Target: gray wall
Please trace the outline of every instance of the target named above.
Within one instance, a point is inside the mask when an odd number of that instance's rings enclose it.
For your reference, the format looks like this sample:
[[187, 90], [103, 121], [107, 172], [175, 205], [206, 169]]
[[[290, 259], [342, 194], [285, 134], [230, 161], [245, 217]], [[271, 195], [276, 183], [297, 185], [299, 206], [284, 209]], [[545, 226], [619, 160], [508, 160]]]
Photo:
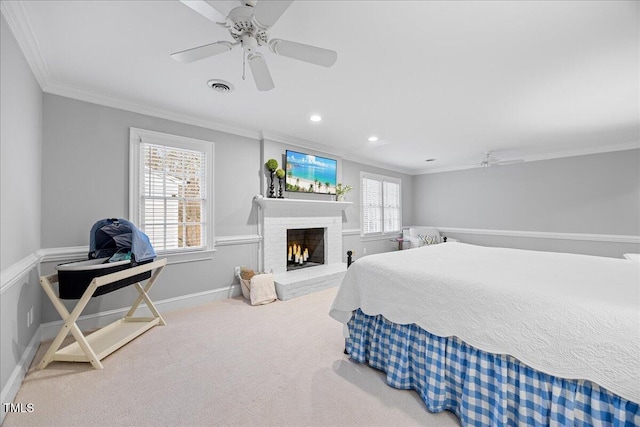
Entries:
[[0, 251], [0, 266], [2, 270], [40, 248], [40, 205], [42, 133], [42, 92], [3, 16], [1, 22], [1, 83], [2, 91], [0, 111], [1, 115], [1, 208], [0, 232], [2, 236]]
[[[0, 155], [1, 195], [0, 233], [2, 237], [0, 252], [0, 267], [3, 273], [12, 265], [40, 249], [41, 181], [42, 121], [42, 92], [3, 16], [0, 20], [0, 88], [1, 95], [0, 116]], [[40, 324], [40, 298], [37, 273], [33, 269], [9, 287], [4, 284], [0, 292], [0, 389], [4, 390], [10, 376]], [[27, 311], [33, 306], [34, 317], [32, 326], [27, 328]]]
[[44, 248], [88, 245], [90, 227], [99, 219], [113, 216], [128, 217], [129, 173], [129, 128], [133, 127], [215, 142], [214, 189], [215, 236], [251, 234], [256, 232], [256, 221], [251, 202], [253, 196], [259, 192], [260, 154], [259, 142], [252, 139], [71, 99], [45, 93], [44, 98], [43, 196], [44, 213], [42, 220], [42, 244]]
[[[84, 102], [49, 94], [44, 94], [43, 185], [42, 248], [87, 246], [89, 242], [89, 231], [95, 221], [108, 217], [128, 217], [129, 171], [129, 128], [134, 127], [214, 142], [214, 227], [215, 237], [257, 234], [257, 214], [251, 199], [260, 191], [260, 144], [257, 140]], [[169, 256], [169, 264], [151, 292], [153, 299], [160, 300], [223, 288], [234, 284], [233, 267], [242, 265], [257, 266], [257, 244], [221, 246], [213, 253]], [[88, 314], [129, 306], [134, 290], [129, 290], [110, 294], [93, 299], [83, 314]], [[60, 319], [49, 301], [44, 299], [42, 321], [48, 322]], [[43, 274], [52, 273], [57, 262], [47, 262], [42, 265]]]
[[[414, 221], [416, 225], [430, 225], [442, 227], [617, 235], [639, 236], [640, 232], [640, 150], [631, 150], [532, 162], [488, 168], [485, 173], [480, 169], [420, 175], [415, 177]], [[530, 239], [474, 235], [454, 235], [467, 242], [497, 246], [509, 246], [545, 250], [553, 250], [619, 257], [625, 252], [639, 252], [638, 244], [617, 244], [585, 241], [581, 242], [543, 239]]]

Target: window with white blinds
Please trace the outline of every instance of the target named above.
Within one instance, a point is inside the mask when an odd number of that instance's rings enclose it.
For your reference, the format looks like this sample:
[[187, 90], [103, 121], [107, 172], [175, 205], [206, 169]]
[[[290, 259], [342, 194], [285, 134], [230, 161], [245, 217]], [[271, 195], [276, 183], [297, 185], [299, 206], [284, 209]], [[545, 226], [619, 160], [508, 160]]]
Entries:
[[155, 251], [178, 251], [200, 249], [205, 249], [211, 244], [212, 214], [211, 204], [213, 143], [131, 128], [131, 161], [130, 172], [131, 192], [130, 203], [131, 217], [138, 227], [148, 235]]
[[401, 192], [399, 179], [377, 175], [367, 174], [363, 173], [361, 181], [362, 201], [362, 214], [361, 222], [363, 235], [373, 234], [392, 233], [400, 232], [401, 228]]

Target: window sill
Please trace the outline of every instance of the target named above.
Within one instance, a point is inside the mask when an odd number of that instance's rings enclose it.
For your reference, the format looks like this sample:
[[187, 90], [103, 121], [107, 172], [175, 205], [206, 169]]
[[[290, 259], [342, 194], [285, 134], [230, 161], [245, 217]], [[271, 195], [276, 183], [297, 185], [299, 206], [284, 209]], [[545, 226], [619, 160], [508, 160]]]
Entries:
[[381, 234], [376, 234], [360, 235], [360, 239], [364, 242], [368, 241], [372, 241], [387, 240], [400, 237], [402, 236], [402, 232], [400, 230], [399, 232], [387, 233]]

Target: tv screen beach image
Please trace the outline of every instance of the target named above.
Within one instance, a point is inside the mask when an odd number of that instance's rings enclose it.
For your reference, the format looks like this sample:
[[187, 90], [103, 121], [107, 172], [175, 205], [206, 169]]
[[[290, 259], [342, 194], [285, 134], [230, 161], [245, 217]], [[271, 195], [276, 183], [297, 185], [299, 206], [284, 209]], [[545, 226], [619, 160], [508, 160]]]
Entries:
[[331, 194], [335, 194], [335, 190], [337, 177], [337, 160], [286, 150], [286, 191], [309, 192]]

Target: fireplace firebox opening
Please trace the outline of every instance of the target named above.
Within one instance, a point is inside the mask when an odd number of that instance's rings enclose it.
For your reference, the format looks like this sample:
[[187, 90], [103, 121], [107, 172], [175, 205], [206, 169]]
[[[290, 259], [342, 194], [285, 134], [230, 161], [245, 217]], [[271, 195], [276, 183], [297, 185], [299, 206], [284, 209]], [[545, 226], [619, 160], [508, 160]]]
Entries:
[[325, 264], [325, 228], [307, 228], [303, 229], [287, 229], [287, 271], [316, 266]]

